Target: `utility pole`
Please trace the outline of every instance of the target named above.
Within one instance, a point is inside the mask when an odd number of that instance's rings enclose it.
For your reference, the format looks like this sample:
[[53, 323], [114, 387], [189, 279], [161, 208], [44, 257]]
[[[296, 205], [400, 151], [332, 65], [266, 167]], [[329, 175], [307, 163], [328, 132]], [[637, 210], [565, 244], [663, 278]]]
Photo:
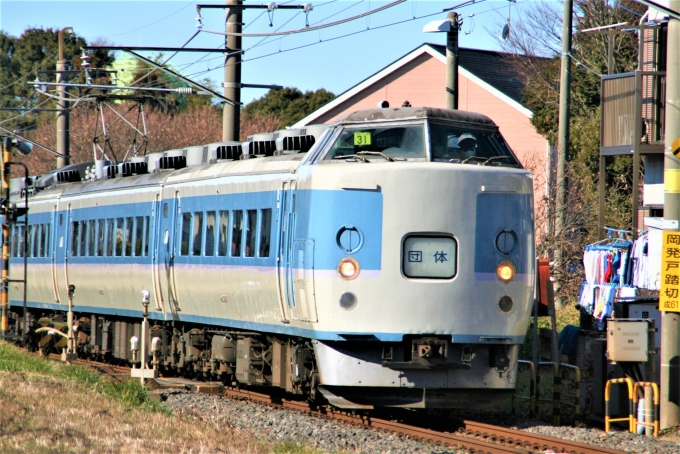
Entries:
[[[67, 88], [63, 85], [57, 85], [58, 105], [57, 120], [56, 124], [57, 150], [63, 157], [57, 157], [57, 169], [69, 165], [70, 159], [69, 114], [70, 103], [67, 97]], [[73, 32], [72, 27], [63, 27], [58, 34], [58, 54], [59, 58], [56, 65], [56, 82], [59, 84], [64, 84], [68, 82], [68, 73], [67, 62], [64, 58], [64, 33], [68, 31]]]
[[[566, 174], [566, 163], [568, 155], [569, 143], [570, 99], [570, 81], [571, 63], [570, 56], [572, 32], [572, 18], [573, 0], [564, 0], [561, 67], [561, 78], [559, 108], [558, 153], [558, 162], [556, 179], [557, 185], [556, 215], [555, 224], [555, 236], [561, 238], [564, 234], [567, 183]], [[559, 244], [555, 251], [554, 260], [558, 278], [555, 287], [555, 294], [559, 292], [563, 265], [563, 247]], [[557, 310], [564, 306], [561, 296], [557, 296], [555, 300]]]
[[[10, 161], [12, 148], [25, 155], [32, 151], [32, 145], [17, 141], [13, 141], [8, 137], [0, 136], [0, 174], [2, 178], [0, 189], [0, 214], [2, 218], [2, 235], [0, 245], [1, 254], [0, 293], [0, 339], [6, 339], [8, 328], [9, 283], [10, 251], [10, 230], [17, 217], [24, 214], [28, 217], [28, 192], [24, 194], [25, 208], [21, 210], [10, 204], [10, 191], [11, 165], [19, 165], [24, 168], [26, 180], [28, 176], [28, 167], [22, 163], [14, 163]], [[20, 281], [15, 280], [11, 282], [23, 282], [24, 288], [24, 336], [26, 335], [27, 327], [26, 293], [27, 259], [27, 220], [23, 229], [23, 235], [24, 279]]]
[[459, 64], [458, 52], [459, 15], [455, 12], [448, 12], [447, 19], [451, 24], [450, 29], [447, 33], [446, 55], [447, 61], [446, 86], [446, 108], [457, 110], [459, 97], [458, 80], [458, 62]]
[[[680, 209], [680, 57], [678, 50], [680, 46], [680, 22], [677, 18], [669, 17], [667, 41], [666, 97], [665, 104], [665, 132], [664, 143], [665, 147], [664, 190], [664, 230], [679, 231]], [[663, 311], [661, 323], [661, 339], [660, 404], [660, 429], [668, 428], [680, 424], [680, 313]], [[675, 11], [680, 11], [680, 0], [670, 0], [668, 8]]]
[[[240, 128], [240, 100], [241, 84], [242, 36], [226, 35], [225, 44], [226, 49], [236, 50], [237, 52], [228, 53], [225, 58], [224, 79], [224, 96], [233, 102], [233, 104], [223, 104], [223, 133], [222, 137], [223, 141], [238, 141]], [[241, 0], [226, 0], [227, 7], [232, 6], [236, 6], [226, 10], [226, 22], [225, 31], [228, 33], [241, 33], [242, 29], [242, 13], [243, 9]]]
[[4, 164], [10, 161], [10, 139], [6, 137], [0, 137], [2, 149], [0, 159], [0, 171], [2, 174], [2, 192], [0, 196], [2, 199], [2, 214], [3, 218], [2, 231], [2, 264], [0, 296], [0, 336], [3, 340], [7, 334], [8, 326], [8, 305], [10, 246], [10, 224], [9, 213], [10, 181], [10, 167]]

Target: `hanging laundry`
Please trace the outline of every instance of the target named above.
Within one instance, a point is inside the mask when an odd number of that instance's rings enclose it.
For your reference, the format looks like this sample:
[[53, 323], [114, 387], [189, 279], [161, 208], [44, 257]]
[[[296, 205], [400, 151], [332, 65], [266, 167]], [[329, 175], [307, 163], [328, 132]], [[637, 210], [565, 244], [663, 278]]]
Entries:
[[613, 310], [614, 298], [616, 291], [616, 287], [609, 285], [601, 285], [599, 288], [599, 293], [596, 300], [593, 315], [596, 321], [596, 326], [599, 330], [603, 330], [604, 328], [605, 319], [610, 317]]

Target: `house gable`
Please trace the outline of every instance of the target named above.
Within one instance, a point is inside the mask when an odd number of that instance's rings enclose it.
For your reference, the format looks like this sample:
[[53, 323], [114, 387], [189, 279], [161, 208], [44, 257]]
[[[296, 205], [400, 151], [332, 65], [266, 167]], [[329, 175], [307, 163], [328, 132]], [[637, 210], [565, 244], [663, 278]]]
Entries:
[[[348, 109], [356, 110], [364, 108], [373, 108], [380, 102], [389, 98], [393, 99], [403, 93], [403, 99], [391, 107], [397, 107], [407, 100], [414, 106], [445, 106], [445, 93], [441, 86], [442, 74], [446, 68], [446, 58], [436, 46], [425, 44], [416, 49], [343, 93], [336, 98], [291, 126], [297, 128], [316, 123], [326, 123], [337, 117]], [[513, 98], [466, 69], [461, 65], [459, 69], [459, 76], [478, 86], [528, 118], [532, 118], [532, 113]], [[417, 84], [418, 90], [412, 89]]]

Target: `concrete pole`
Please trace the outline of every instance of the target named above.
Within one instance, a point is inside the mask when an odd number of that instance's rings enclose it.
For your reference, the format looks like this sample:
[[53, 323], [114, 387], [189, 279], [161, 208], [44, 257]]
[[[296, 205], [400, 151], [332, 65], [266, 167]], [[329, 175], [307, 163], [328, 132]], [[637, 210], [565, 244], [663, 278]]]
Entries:
[[[57, 138], [56, 151], [65, 157], [57, 157], [57, 168], [64, 167], [70, 163], [69, 111], [70, 103], [67, 97], [67, 90], [65, 86], [57, 86], [57, 96], [58, 98], [57, 111], [56, 134]], [[58, 34], [58, 40], [59, 58], [56, 67], [56, 83], [68, 83], [67, 61], [64, 58], [64, 45], [63, 36], [65, 32], [73, 29], [70, 27], [65, 27], [60, 30]]]
[[459, 17], [457, 13], [453, 12], [449, 12], [447, 18], [451, 23], [451, 28], [447, 35], [446, 55], [447, 61], [446, 86], [446, 108], [457, 110], [458, 106], [459, 93], [458, 86], [458, 43]]
[[[242, 37], [227, 35], [226, 40], [226, 48], [233, 52], [227, 55], [225, 60], [226, 62], [224, 70], [224, 96], [228, 99], [234, 102], [235, 105], [223, 104], [223, 141], [239, 141], [240, 121], [241, 68], [242, 54], [239, 52], [242, 48]], [[241, 7], [227, 9], [226, 31], [240, 33], [242, 29], [242, 9]], [[227, 0], [227, 5], [242, 5], [242, 0]]]
[[[665, 149], [664, 190], [665, 194], [664, 207], [664, 230], [679, 230], [678, 223], [680, 216], [680, 158], [680, 150], [673, 150], [673, 142], [680, 138], [680, 53], [680, 21], [671, 17], [668, 24], [665, 115], [665, 132], [664, 143]], [[668, 428], [680, 424], [680, 338], [679, 313], [663, 312], [661, 324], [661, 348], [660, 395], [660, 429]], [[668, 8], [680, 12], [680, 0], [670, 0]]]
[[[570, 82], [571, 62], [569, 54], [571, 49], [573, 0], [564, 0], [561, 69], [561, 78], [559, 108], [558, 153], [558, 162], [556, 179], [557, 187], [555, 230], [556, 238], [563, 238], [565, 225], [566, 193], [567, 186], [566, 171], [566, 164], [568, 156], [570, 109]], [[559, 244], [554, 253], [555, 270], [559, 270], [557, 274], [559, 278], [555, 283], [555, 292], [557, 295], [561, 287], [560, 282], [563, 264], [563, 248]], [[561, 309], [564, 305], [561, 296], [557, 296], [555, 300], [556, 309]]]

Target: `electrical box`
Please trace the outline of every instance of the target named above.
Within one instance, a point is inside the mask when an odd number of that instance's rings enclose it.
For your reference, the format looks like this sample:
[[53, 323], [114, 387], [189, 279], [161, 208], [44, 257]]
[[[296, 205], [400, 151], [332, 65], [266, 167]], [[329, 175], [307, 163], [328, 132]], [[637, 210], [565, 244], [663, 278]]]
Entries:
[[609, 319], [607, 322], [607, 356], [610, 361], [647, 362], [649, 349], [648, 343], [650, 326], [648, 321], [637, 319]]

